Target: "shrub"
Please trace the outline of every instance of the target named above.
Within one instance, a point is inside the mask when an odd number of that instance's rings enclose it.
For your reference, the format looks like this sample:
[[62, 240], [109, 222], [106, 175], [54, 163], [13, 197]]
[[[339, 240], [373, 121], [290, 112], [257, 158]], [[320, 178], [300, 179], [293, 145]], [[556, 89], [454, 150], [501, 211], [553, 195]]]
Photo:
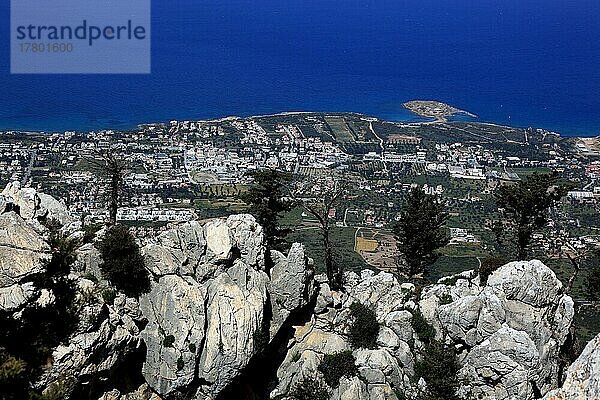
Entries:
[[397, 398], [397, 400], [407, 400], [407, 398], [405, 392], [401, 389], [395, 389], [394, 392]]
[[26, 399], [30, 386], [30, 382], [35, 381], [47, 363], [53, 348], [66, 341], [77, 326], [78, 320], [75, 284], [69, 277], [71, 265], [76, 258], [77, 241], [66, 239], [53, 219], [48, 224], [50, 231], [49, 243], [53, 254], [43, 273], [32, 276], [31, 281], [37, 288], [50, 290], [56, 296], [51, 307], [29, 307], [23, 310], [18, 320], [7, 313], [0, 313], [0, 390], [0, 399]]
[[454, 350], [440, 342], [434, 340], [425, 346], [415, 364], [415, 376], [417, 380], [421, 377], [425, 379], [427, 386], [426, 392], [419, 395], [418, 400], [457, 400], [460, 398], [456, 395], [456, 391], [459, 387], [458, 372], [460, 368]]
[[291, 361], [294, 363], [299, 361], [301, 357], [301, 355], [299, 351], [296, 351], [292, 356]]
[[373, 349], [377, 347], [376, 342], [380, 327], [376, 318], [375, 312], [357, 301], [350, 306], [350, 310], [353, 320], [350, 327], [349, 337], [351, 345], [355, 348], [364, 348]]
[[102, 290], [102, 297], [105, 304], [113, 305], [111, 304], [113, 304], [117, 294], [115, 290], [109, 288]]
[[150, 281], [148, 273], [145, 267], [144, 259], [134, 238], [127, 227], [120, 225], [115, 225], [109, 229], [98, 245], [102, 260], [100, 267], [104, 277], [108, 280], [119, 290], [131, 297], [138, 297], [143, 293], [149, 292], [150, 286]]
[[89, 280], [95, 283], [98, 283], [98, 278], [90, 272], [85, 272], [87, 273], [83, 274], [82, 278]]
[[329, 400], [329, 391], [326, 385], [323, 384], [319, 379], [313, 378], [305, 378], [297, 384], [291, 393], [291, 397], [296, 400]]
[[71, 395], [76, 384], [76, 380], [72, 378], [65, 378], [57, 381], [49, 386], [42, 394], [38, 394], [34, 392], [30, 392], [29, 399], [32, 400], [61, 400], [68, 399]]
[[432, 325], [427, 322], [419, 310], [416, 309], [412, 311], [412, 326], [416, 334], [420, 341], [426, 343], [430, 343], [434, 339], [435, 335], [435, 329]]
[[188, 346], [189, 351], [192, 353], [196, 353], [197, 348], [195, 344], [194, 343], [190, 343]]
[[179, 357], [177, 361], [177, 370], [180, 371], [184, 368], [184, 361], [182, 357]]
[[175, 341], [175, 339], [173, 335], [167, 335], [163, 340], [163, 346], [166, 347], [172, 347]]
[[0, 398], [4, 398], [1, 396], [6, 396], [7, 399], [16, 398], [23, 395], [23, 388], [27, 386], [26, 371], [26, 363], [22, 360], [16, 358], [10, 355], [2, 348], [0, 348]]
[[480, 265], [478, 269], [480, 280], [480, 284], [483, 286], [487, 284], [487, 280], [489, 276], [496, 270], [507, 263], [509, 261], [505, 258], [500, 256], [493, 257], [488, 257], [482, 260]]
[[342, 376], [353, 376], [357, 374], [358, 369], [355, 363], [357, 361], [351, 351], [344, 351], [342, 352], [325, 355], [318, 368], [323, 375], [326, 383], [332, 388], [335, 388], [339, 386], [339, 382]]

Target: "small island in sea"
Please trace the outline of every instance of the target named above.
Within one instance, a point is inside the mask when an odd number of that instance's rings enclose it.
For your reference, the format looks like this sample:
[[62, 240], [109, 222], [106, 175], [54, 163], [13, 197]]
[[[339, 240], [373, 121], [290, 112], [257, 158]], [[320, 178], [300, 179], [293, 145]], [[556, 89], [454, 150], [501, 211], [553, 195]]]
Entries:
[[476, 118], [476, 115], [441, 102], [428, 100], [415, 100], [403, 103], [404, 107], [414, 113], [422, 117], [431, 118], [436, 120], [432, 122], [447, 122], [448, 118], [458, 114], [462, 114], [471, 117]]

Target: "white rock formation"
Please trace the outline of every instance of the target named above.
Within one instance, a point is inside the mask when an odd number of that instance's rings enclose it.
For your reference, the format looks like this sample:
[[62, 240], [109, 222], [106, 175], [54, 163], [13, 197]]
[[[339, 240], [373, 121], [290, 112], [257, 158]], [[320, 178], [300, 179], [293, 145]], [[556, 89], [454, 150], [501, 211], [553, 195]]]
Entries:
[[[558, 362], [560, 349], [567, 338], [574, 314], [573, 300], [562, 293], [562, 284], [551, 270], [538, 260], [526, 262], [512, 262], [498, 269], [489, 276], [486, 287], [480, 287], [478, 278], [473, 279], [467, 274], [459, 275], [453, 285], [438, 284], [425, 289], [419, 304], [423, 312], [435, 326], [439, 336], [445, 332], [449, 341], [459, 346], [462, 367], [461, 374], [469, 383], [460, 390], [466, 395], [494, 399], [533, 399], [536, 393], [545, 393], [558, 384]], [[454, 300], [448, 304], [441, 304], [445, 296], [449, 296]]]
[[565, 381], [560, 389], [553, 390], [544, 397], [544, 400], [583, 400], [600, 399], [600, 333], [587, 344], [582, 353], [574, 363], [568, 368]]
[[[271, 280], [264, 270], [264, 248], [262, 229], [248, 214], [210, 221], [203, 225], [197, 222], [186, 223], [164, 233], [142, 248], [149, 268], [158, 280], [152, 284], [152, 291], [141, 298], [142, 312], [149, 322], [142, 334], [147, 347], [147, 355], [143, 373], [149, 385], [161, 395], [168, 395], [195, 387], [198, 399], [213, 398], [239, 375], [257, 351], [261, 341], [273, 336], [293, 311], [307, 304], [311, 293], [312, 275], [301, 245], [294, 245], [287, 257], [275, 251]], [[271, 298], [273, 321], [265, 321], [265, 310]], [[271, 331], [265, 331], [264, 326], [269, 326]]]

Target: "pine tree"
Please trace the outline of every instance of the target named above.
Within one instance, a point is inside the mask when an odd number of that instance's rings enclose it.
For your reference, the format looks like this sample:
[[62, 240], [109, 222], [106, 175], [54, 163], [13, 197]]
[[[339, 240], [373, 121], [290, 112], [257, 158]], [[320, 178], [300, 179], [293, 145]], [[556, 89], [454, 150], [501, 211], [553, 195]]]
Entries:
[[285, 188], [287, 184], [291, 181], [291, 176], [285, 173], [270, 169], [264, 170], [254, 171], [248, 174], [255, 180], [248, 190], [248, 191], [240, 195], [240, 199], [250, 206], [250, 212], [262, 227], [268, 247], [272, 249], [280, 249], [285, 240], [285, 236], [289, 233], [289, 229], [282, 228], [279, 223], [282, 214], [291, 210], [293, 203], [284, 198]]
[[404, 271], [399, 265], [399, 272], [403, 272], [411, 278], [423, 273], [427, 267], [433, 264], [439, 256], [437, 250], [450, 242], [444, 226], [448, 218], [444, 205], [437, 196], [425, 194], [421, 188], [415, 188], [410, 192], [402, 209], [398, 223], [394, 227], [393, 231], [397, 242], [397, 248], [406, 261], [406, 267]]

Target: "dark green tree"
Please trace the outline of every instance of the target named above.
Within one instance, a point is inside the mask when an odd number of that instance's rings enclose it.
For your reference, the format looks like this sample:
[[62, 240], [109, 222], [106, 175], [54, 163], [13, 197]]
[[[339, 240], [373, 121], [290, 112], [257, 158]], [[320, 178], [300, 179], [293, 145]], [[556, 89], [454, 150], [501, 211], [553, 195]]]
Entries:
[[127, 227], [122, 225], [115, 225], [108, 228], [105, 235], [97, 245], [101, 255], [102, 261], [99, 268], [102, 270], [103, 276], [119, 290], [131, 297], [138, 297], [143, 293], [149, 292], [150, 286], [150, 281], [148, 272], [145, 266], [145, 262], [138, 245]]
[[373, 349], [377, 347], [377, 338], [380, 328], [379, 324], [377, 321], [375, 312], [359, 302], [354, 302], [350, 307], [352, 322], [350, 326], [349, 337], [351, 345], [355, 348], [364, 348]]
[[438, 249], [444, 246], [450, 241], [445, 226], [448, 216], [445, 210], [445, 206], [437, 196], [427, 194], [420, 188], [415, 188], [409, 193], [401, 211], [398, 223], [394, 226], [393, 231], [399, 251], [406, 261], [406, 269], [402, 268], [399, 263], [399, 273], [404, 273], [411, 279], [422, 273], [439, 258]]
[[290, 211], [293, 207], [293, 202], [285, 199], [286, 188], [292, 180], [291, 175], [271, 169], [254, 171], [247, 174], [253, 178], [253, 183], [250, 187], [247, 192], [240, 194], [240, 199], [250, 206], [250, 212], [256, 219], [263, 229], [267, 246], [272, 249], [281, 249], [281, 248], [290, 229], [280, 227], [279, 221], [283, 213]]
[[108, 180], [107, 191], [108, 197], [106, 202], [109, 214], [108, 225], [111, 226], [116, 225], [118, 209], [121, 205], [124, 196], [124, 179], [129, 169], [129, 164], [123, 157], [117, 154], [115, 149], [109, 149], [96, 152], [95, 157], [87, 160], [91, 170], [100, 178]]
[[426, 391], [418, 395], [417, 400], [458, 400], [459, 398], [456, 392], [460, 385], [458, 377], [459, 366], [456, 355], [452, 347], [445, 345], [441, 342], [434, 340], [427, 344], [420, 353], [420, 357], [415, 364], [415, 375], [417, 379], [424, 378], [427, 384]]
[[536, 172], [515, 184], [507, 184], [499, 186], [495, 193], [497, 206], [503, 210], [508, 218], [497, 225], [495, 234], [500, 242], [504, 241], [507, 235], [516, 248], [516, 255], [520, 261], [527, 258], [532, 239], [533, 233], [546, 225], [547, 221], [547, 211], [568, 192], [570, 186], [560, 183], [558, 173], [540, 173]]

